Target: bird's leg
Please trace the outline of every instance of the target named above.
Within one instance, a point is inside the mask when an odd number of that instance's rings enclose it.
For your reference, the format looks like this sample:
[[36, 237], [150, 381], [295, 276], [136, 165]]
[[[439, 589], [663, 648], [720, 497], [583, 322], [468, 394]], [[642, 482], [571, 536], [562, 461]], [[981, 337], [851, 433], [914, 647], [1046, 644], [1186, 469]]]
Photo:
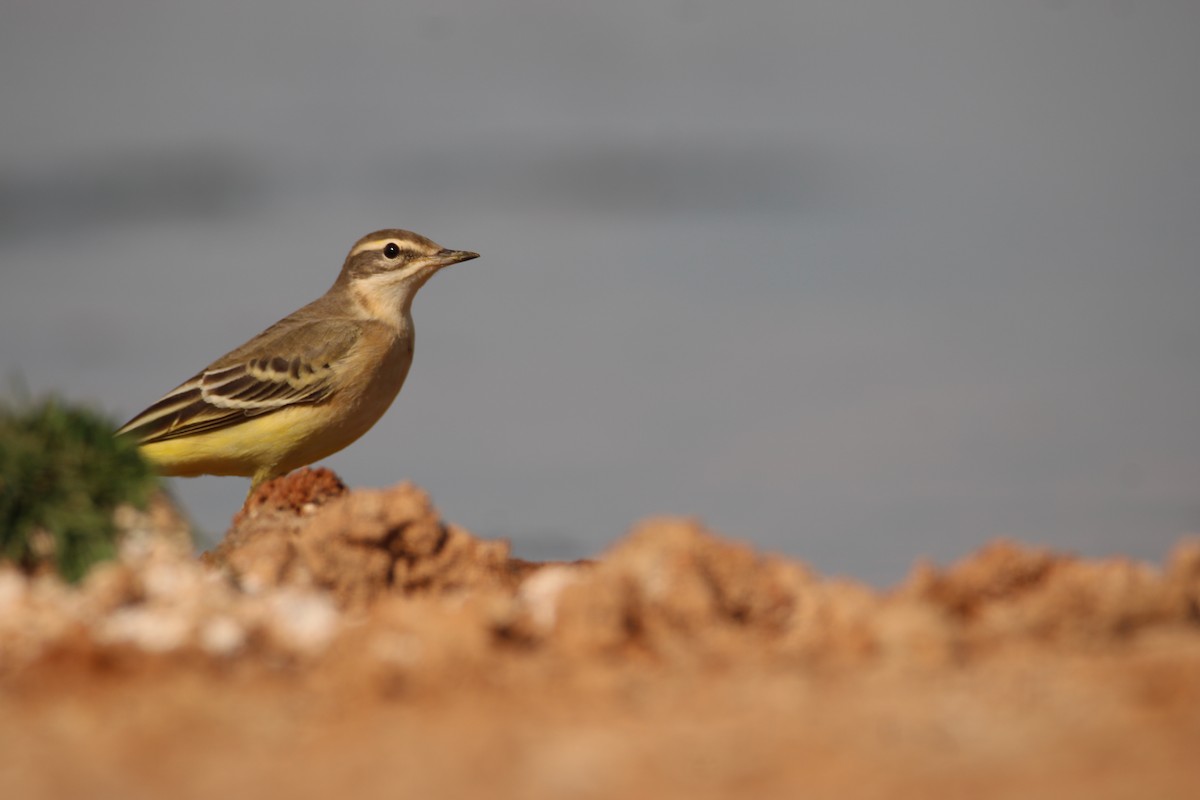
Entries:
[[275, 465], [265, 465], [257, 469], [252, 478], [251, 486], [246, 499], [247, 501], [252, 497], [259, 486], [267, 481], [272, 479], [280, 474]]

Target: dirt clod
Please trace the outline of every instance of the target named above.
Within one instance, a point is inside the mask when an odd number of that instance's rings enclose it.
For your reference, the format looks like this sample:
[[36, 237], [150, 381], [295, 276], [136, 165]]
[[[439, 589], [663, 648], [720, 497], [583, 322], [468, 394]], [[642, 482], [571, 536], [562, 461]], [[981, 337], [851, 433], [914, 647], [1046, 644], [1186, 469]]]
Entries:
[[1200, 737], [1200, 540], [1183, 540], [1162, 569], [1124, 559], [1086, 560], [1011, 543], [996, 543], [946, 569], [920, 564], [905, 583], [886, 593], [816, 574], [804, 565], [723, 538], [690, 519], [646, 520], [592, 562], [541, 564], [512, 559], [507, 542], [483, 540], [441, 519], [426, 493], [411, 485], [350, 492], [327, 470], [305, 470], [263, 485], [236, 516], [222, 544], [200, 560], [156, 537], [130, 537], [119, 560], [94, 569], [78, 587], [0, 566], [0, 791], [6, 796], [396, 796], [560, 797], [897, 796], [1200, 796], [1195, 754]]

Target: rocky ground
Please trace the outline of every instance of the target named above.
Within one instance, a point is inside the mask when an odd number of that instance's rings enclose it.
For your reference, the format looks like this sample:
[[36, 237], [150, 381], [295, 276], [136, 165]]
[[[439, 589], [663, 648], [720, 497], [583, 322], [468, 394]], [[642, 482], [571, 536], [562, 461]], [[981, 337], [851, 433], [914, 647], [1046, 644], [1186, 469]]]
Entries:
[[1123, 560], [1087, 561], [997, 542], [947, 570], [918, 565], [905, 583], [886, 593], [814, 574], [801, 563], [758, 553], [679, 518], [643, 522], [594, 562], [539, 564], [512, 559], [505, 542], [485, 541], [441, 520], [425, 494], [411, 485], [347, 492], [330, 472], [300, 472], [263, 487], [237, 516], [221, 547], [197, 560], [170, 537], [130, 536], [119, 561], [94, 569], [80, 587], [0, 569], [0, 795], [13, 798], [308, 797], [670, 798], [761, 797], [1200, 797], [1200, 541], [1182, 541], [1163, 568]]

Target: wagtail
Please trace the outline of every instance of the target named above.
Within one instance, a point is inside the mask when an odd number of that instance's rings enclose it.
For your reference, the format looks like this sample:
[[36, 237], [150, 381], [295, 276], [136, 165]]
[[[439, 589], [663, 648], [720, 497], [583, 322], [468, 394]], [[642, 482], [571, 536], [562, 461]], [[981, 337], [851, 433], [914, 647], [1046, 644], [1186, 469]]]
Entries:
[[420, 235], [392, 228], [366, 235], [352, 247], [333, 286], [322, 297], [294, 312], [238, 348], [221, 357], [121, 427], [116, 435], [134, 437], [142, 453], [167, 476], [227, 475], [251, 477], [251, 492], [265, 481], [335, 453], [358, 439], [383, 415], [403, 385], [413, 357], [414, 331], [410, 305], [419, 288], [442, 267], [479, 257], [476, 253], [447, 249]]

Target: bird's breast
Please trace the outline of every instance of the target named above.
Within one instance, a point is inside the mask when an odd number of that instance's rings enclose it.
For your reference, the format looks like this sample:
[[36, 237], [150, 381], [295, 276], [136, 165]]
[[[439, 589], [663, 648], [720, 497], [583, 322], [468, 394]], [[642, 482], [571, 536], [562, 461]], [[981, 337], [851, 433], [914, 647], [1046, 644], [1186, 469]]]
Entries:
[[356, 351], [350, 355], [347, 373], [347, 384], [342, 391], [346, 393], [345, 402], [355, 409], [353, 419], [358, 420], [364, 431], [382, 416], [393, 402], [404, 382], [412, 362], [413, 344], [411, 336], [379, 336], [363, 336]]

